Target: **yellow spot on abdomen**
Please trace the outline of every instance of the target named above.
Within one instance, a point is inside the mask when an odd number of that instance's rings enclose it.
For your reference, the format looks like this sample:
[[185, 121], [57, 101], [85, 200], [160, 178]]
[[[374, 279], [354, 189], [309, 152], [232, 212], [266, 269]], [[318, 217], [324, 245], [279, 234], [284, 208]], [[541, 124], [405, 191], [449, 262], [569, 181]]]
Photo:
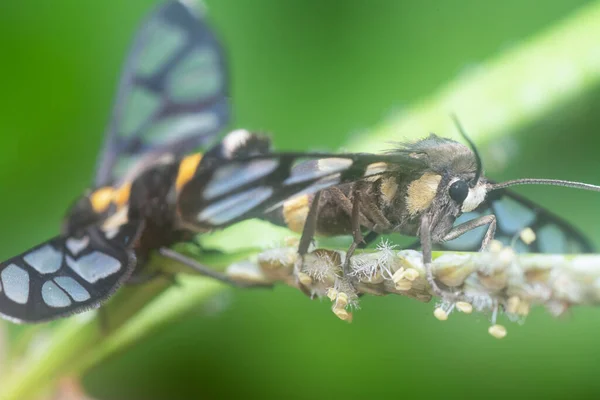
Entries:
[[189, 182], [192, 177], [193, 177], [202, 158], [202, 153], [198, 153], [186, 157], [180, 162], [178, 174], [176, 180], [176, 190], [180, 191], [185, 184]]
[[303, 229], [309, 210], [309, 202], [308, 195], [301, 195], [285, 202], [283, 206], [283, 214], [284, 220], [289, 229], [295, 232], [301, 233]]
[[113, 203], [120, 208], [128, 203], [131, 189], [131, 183], [126, 183], [116, 189], [112, 187], [103, 187], [96, 190], [88, 197], [94, 211], [98, 213], [101, 213], [107, 210], [111, 203]]
[[418, 179], [412, 182], [409, 186], [407, 192], [406, 201], [408, 210], [411, 215], [414, 215], [424, 211], [430, 206], [436, 195], [439, 184], [441, 180], [441, 176], [433, 173], [427, 172]]
[[113, 201], [119, 208], [123, 206], [128, 203], [131, 191], [131, 183], [125, 183], [120, 187], [116, 190], [114, 192], [113, 197]]
[[382, 198], [386, 205], [391, 205], [396, 195], [398, 189], [398, 185], [395, 178], [391, 177], [383, 179], [380, 189], [382, 196]]
[[112, 187], [103, 187], [98, 189], [92, 193], [89, 197], [92, 207], [95, 212], [100, 213], [104, 212], [109, 206], [113, 198], [114, 190]]

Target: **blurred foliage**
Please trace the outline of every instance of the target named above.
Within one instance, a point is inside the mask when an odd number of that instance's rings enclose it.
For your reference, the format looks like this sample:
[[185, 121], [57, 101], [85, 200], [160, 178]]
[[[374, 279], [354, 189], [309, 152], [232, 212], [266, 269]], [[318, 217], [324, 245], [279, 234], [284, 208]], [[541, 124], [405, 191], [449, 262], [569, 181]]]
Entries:
[[[183, 321], [97, 366], [83, 380], [93, 396], [109, 399], [220, 398], [311, 398], [420, 397], [471, 398], [491, 397], [598, 398], [596, 332], [600, 327], [600, 310], [577, 309], [567, 318], [558, 321], [537, 310], [522, 327], [510, 323], [508, 338], [498, 342], [487, 335], [487, 321], [456, 315], [444, 324], [431, 317], [433, 307], [399, 298], [364, 298], [352, 324], [342, 323], [332, 315], [327, 304], [309, 301], [295, 290], [279, 287], [271, 291], [230, 290]], [[221, 35], [230, 57], [235, 126], [271, 132], [279, 149], [336, 149], [356, 134], [429, 94], [456, 76], [561, 20], [587, 2], [568, 0], [487, 2], [471, 0], [442, 1], [347, 1], [207, 0], [212, 24]], [[123, 60], [136, 25], [154, 2], [141, 0], [89, 2], [62, 0], [50, 2], [3, 2], [0, 6], [0, 47], [3, 51], [0, 131], [0, 180], [3, 186], [0, 209], [5, 240], [0, 243], [0, 258], [5, 258], [56, 233], [62, 213], [90, 181]], [[598, 184], [600, 107], [600, 87], [592, 90], [525, 127], [504, 135], [516, 138], [516, 148], [504, 170], [487, 168], [494, 179], [525, 176], [576, 179]], [[600, 245], [600, 230], [596, 218], [597, 194], [538, 187], [521, 191], [577, 224]], [[469, 115], [460, 115], [468, 127]], [[428, 133], [410, 132], [414, 138]]]

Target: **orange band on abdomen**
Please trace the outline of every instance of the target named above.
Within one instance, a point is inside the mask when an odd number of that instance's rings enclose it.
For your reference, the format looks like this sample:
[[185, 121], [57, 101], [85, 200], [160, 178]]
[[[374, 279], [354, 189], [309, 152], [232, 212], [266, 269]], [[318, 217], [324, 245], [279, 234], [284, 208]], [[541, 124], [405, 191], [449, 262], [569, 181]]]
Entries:
[[180, 162], [178, 174], [176, 180], [176, 190], [180, 191], [183, 186], [190, 181], [192, 177], [193, 177], [202, 158], [202, 153], [196, 153], [186, 157]]

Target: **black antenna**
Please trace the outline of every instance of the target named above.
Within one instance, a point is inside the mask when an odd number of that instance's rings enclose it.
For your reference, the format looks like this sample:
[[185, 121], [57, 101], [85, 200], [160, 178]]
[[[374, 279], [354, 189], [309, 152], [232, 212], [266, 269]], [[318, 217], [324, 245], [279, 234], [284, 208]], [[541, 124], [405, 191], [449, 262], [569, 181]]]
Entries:
[[600, 186], [579, 182], [568, 181], [564, 180], [543, 179], [533, 178], [523, 178], [494, 184], [490, 183], [487, 186], [488, 191], [498, 190], [504, 188], [511, 186], [520, 185], [534, 184], [547, 185], [560, 186], [580, 189], [600, 192]]
[[458, 130], [461, 135], [468, 143], [475, 156], [476, 160], [477, 167], [476, 174], [474, 180], [470, 184], [471, 187], [474, 187], [477, 183], [482, 173], [482, 162], [480, 156], [476, 147], [474, 143], [466, 133], [460, 123], [456, 114], [452, 113], [451, 116]]

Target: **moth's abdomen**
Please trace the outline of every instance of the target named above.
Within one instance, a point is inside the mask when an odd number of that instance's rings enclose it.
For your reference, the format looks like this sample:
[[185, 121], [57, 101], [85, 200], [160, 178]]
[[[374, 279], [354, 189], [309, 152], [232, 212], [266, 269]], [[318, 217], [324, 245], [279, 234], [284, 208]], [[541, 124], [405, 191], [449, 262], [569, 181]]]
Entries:
[[279, 207], [266, 213], [262, 219], [279, 226], [286, 227], [291, 230], [298, 233], [302, 233], [314, 195], [309, 195], [305, 194], [291, 198], [286, 201]]

